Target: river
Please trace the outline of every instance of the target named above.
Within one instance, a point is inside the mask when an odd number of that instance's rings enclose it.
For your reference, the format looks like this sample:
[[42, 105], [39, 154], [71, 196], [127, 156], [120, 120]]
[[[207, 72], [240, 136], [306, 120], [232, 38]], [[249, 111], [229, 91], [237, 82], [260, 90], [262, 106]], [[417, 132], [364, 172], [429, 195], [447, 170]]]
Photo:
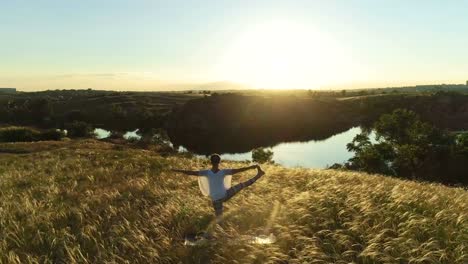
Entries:
[[[354, 155], [346, 149], [346, 145], [352, 141], [354, 137], [362, 131], [360, 127], [355, 127], [343, 132], [332, 136], [324, 140], [312, 140], [305, 142], [293, 142], [281, 143], [269, 148], [274, 154], [273, 159], [275, 163], [288, 167], [319, 168], [325, 168], [336, 163], [343, 163]], [[220, 153], [222, 159], [240, 161], [251, 160], [252, 156], [251, 151], [242, 153]], [[98, 138], [104, 138], [111, 134], [107, 131], [102, 129], [95, 129]], [[138, 138], [137, 130], [127, 132], [124, 137], [127, 138]], [[181, 146], [178, 151], [186, 151], [185, 147]], [[370, 138], [374, 138], [373, 133]], [[202, 154], [197, 156], [204, 157]]]

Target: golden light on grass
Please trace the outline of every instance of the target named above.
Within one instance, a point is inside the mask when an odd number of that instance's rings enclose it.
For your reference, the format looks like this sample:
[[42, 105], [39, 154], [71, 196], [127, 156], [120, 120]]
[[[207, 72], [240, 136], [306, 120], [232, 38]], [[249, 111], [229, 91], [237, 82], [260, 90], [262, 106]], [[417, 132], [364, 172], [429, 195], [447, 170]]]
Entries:
[[[207, 244], [199, 247], [188, 247], [183, 245], [184, 234], [205, 231], [214, 217], [210, 203], [200, 194], [196, 179], [172, 173], [169, 168], [199, 169], [208, 166], [206, 160], [177, 156], [161, 157], [155, 152], [133, 149], [93, 140], [76, 141], [0, 144], [0, 150], [22, 150], [20, 154], [0, 154], [0, 263], [207, 263], [298, 263], [467, 263], [466, 240], [468, 225], [468, 192], [461, 188], [451, 188], [437, 184], [420, 183], [361, 173], [331, 170], [288, 169], [278, 166], [264, 166], [267, 175], [226, 203], [225, 232], [235, 237], [255, 234], [261, 239], [252, 242]], [[234, 182], [246, 180], [251, 174], [243, 173], [235, 177]], [[238, 162], [224, 162], [225, 167], [246, 166]], [[272, 243], [269, 233], [275, 235], [276, 241]]]
[[244, 83], [259, 88], [275, 89], [302, 88], [317, 88], [323, 85], [339, 82], [348, 77], [352, 69], [348, 64], [346, 55], [340, 47], [324, 34], [317, 30], [298, 23], [287, 21], [274, 21], [254, 26], [233, 40], [232, 44], [227, 49], [226, 54], [220, 66], [220, 75], [229, 80]]

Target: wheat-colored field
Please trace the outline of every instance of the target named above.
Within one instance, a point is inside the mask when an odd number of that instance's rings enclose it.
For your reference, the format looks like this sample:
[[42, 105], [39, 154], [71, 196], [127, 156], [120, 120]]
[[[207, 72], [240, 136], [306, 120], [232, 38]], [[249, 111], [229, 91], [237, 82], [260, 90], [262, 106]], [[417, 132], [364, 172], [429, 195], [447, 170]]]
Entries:
[[[169, 168], [201, 169], [207, 167], [206, 161], [182, 156], [163, 157], [153, 152], [128, 148], [92, 140], [52, 143], [44, 142], [30, 143], [1, 144], [0, 149], [21, 150], [0, 155], [0, 263], [468, 263], [468, 192], [460, 188], [449, 188], [442, 185], [419, 183], [357, 173], [328, 170], [290, 169], [272, 165], [264, 166], [267, 175], [226, 203], [224, 230], [230, 235], [274, 233], [279, 241], [270, 245], [231, 243], [221, 240], [196, 247], [185, 247], [181, 240], [185, 234], [206, 230], [214, 218], [210, 202], [199, 193], [196, 178], [172, 173]], [[234, 178], [234, 182], [246, 179], [256, 173], [251, 171]], [[225, 161], [224, 167], [238, 167], [246, 164]]]

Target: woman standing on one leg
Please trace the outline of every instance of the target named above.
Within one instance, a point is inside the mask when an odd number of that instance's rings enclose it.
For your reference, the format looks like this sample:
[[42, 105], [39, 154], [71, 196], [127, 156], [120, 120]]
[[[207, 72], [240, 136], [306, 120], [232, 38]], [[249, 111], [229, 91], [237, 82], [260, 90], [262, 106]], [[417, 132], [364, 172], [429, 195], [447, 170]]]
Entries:
[[[220, 218], [223, 212], [223, 203], [231, 198], [240, 191], [256, 182], [259, 178], [265, 174], [258, 165], [254, 165], [247, 167], [235, 169], [220, 169], [219, 166], [221, 159], [218, 154], [213, 154], [210, 158], [212, 168], [208, 170], [194, 171], [172, 169], [175, 172], [183, 173], [187, 175], [198, 176], [199, 186], [202, 193], [211, 198], [214, 210], [217, 217]], [[231, 187], [231, 175], [251, 169], [257, 169], [257, 174], [255, 177]]]

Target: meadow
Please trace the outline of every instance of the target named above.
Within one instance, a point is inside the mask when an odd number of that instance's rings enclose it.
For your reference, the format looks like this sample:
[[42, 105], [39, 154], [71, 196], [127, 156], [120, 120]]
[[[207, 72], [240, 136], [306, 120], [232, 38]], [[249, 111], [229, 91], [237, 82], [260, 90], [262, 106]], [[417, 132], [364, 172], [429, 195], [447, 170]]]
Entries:
[[[0, 143], [0, 150], [7, 150], [0, 154], [0, 263], [468, 263], [468, 192], [461, 188], [452, 188], [437, 184], [420, 183], [374, 175], [335, 170], [289, 169], [274, 165], [263, 165], [267, 175], [227, 203], [224, 224], [225, 233], [234, 236], [249, 234], [275, 234], [278, 240], [270, 245], [216, 242], [196, 247], [185, 247], [180, 239], [186, 234], [206, 230], [215, 219], [209, 201], [200, 195], [196, 178], [171, 173], [170, 168], [200, 169], [208, 166], [207, 161], [180, 154], [166, 156], [150, 151], [88, 139], [53, 142], [13, 143]], [[226, 161], [222, 164], [226, 167], [245, 167], [246, 163]], [[252, 176], [253, 172], [246, 172], [234, 178], [234, 183]]]

